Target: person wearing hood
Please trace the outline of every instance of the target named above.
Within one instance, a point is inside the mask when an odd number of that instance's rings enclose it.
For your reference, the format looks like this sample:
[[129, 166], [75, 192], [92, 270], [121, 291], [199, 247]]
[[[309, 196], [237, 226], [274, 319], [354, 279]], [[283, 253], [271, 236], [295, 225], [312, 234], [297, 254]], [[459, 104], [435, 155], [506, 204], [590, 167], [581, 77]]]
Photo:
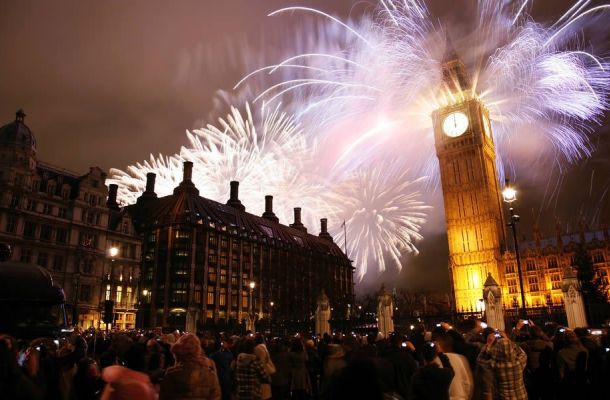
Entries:
[[523, 372], [527, 363], [527, 357], [524, 351], [515, 343], [510, 340], [504, 332], [496, 332], [488, 335], [486, 343], [478, 357], [477, 362], [482, 365], [491, 369], [495, 378], [496, 387], [494, 392], [499, 400], [525, 400], [528, 398], [523, 377]]
[[161, 384], [160, 393], [160, 400], [171, 399], [194, 399], [217, 400], [221, 400], [221, 391], [215, 364], [203, 354], [199, 338], [193, 334], [188, 333], [182, 336], [178, 339], [171, 349], [175, 359], [175, 365], [169, 368]]
[[265, 370], [263, 365], [254, 353], [254, 349], [255, 345], [254, 341], [250, 339], [246, 339], [243, 343], [242, 352], [238, 355], [235, 366], [235, 375], [237, 384], [236, 395], [236, 400], [262, 400], [262, 385], [271, 382], [269, 374]]

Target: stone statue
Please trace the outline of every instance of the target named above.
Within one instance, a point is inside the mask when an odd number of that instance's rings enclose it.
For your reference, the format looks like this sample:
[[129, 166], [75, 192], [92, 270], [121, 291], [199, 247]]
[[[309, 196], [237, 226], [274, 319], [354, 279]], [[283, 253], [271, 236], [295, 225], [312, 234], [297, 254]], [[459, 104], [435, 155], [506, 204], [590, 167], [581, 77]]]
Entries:
[[561, 287], [563, 292], [564, 304], [568, 323], [568, 327], [573, 329], [579, 327], [587, 327], [587, 323], [583, 299], [580, 290], [580, 285], [575, 268], [568, 266], [564, 271], [564, 276]]
[[317, 299], [317, 307], [315, 315], [315, 333], [322, 335], [331, 333], [330, 328], [329, 321], [331, 317], [331, 309], [329, 299], [325, 293], [323, 289], [321, 293]]
[[385, 287], [382, 283], [381, 289], [378, 296], [377, 319], [378, 325], [378, 329], [379, 333], [382, 337], [387, 338], [389, 334], [394, 331], [393, 314], [394, 309], [392, 296], [390, 294], [385, 288]]
[[484, 284], [483, 293], [483, 299], [485, 306], [485, 315], [488, 326], [501, 330], [505, 330], [505, 325], [503, 311], [501, 289], [499, 285], [494, 279], [490, 273], [488, 273], [488, 277]]

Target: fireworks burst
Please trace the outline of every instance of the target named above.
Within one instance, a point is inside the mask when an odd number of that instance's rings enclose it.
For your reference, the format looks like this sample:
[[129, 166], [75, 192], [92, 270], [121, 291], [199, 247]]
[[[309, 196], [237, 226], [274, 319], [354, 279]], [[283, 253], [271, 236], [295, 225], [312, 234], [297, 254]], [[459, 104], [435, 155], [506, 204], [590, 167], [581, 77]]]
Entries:
[[[413, 162], [413, 172], [438, 177], [438, 169], [434, 151], [430, 115], [433, 109], [462, 100], [443, 88], [440, 64], [447, 46], [445, 35], [459, 28], [433, 22], [425, 3], [419, 0], [381, 0], [376, 14], [348, 25], [321, 11], [305, 7], [290, 7], [274, 11], [270, 16], [301, 13], [312, 13], [325, 19], [334, 32], [338, 24], [345, 32], [335, 37], [335, 46], [321, 43], [321, 48], [341, 48], [331, 53], [315, 49], [288, 57], [274, 65], [258, 70], [271, 77], [281, 67], [284, 73], [279, 82], [274, 81], [254, 99], [268, 105], [281, 101], [286, 104], [291, 97], [297, 98], [304, 130], [334, 143], [335, 152], [326, 153], [330, 164], [350, 170], [380, 154], [407, 157]], [[459, 54], [472, 71], [472, 90], [490, 109], [501, 171], [515, 161], [532, 160], [532, 151], [561, 160], [574, 161], [591, 154], [590, 131], [608, 106], [610, 64], [606, 60], [593, 55], [573, 33], [584, 29], [595, 15], [609, 9], [609, 4], [587, 9], [588, 1], [579, 1], [552, 26], [545, 26], [532, 20], [527, 13], [529, 2], [479, 0], [475, 19], [469, 32], [459, 34], [469, 46]], [[294, 72], [290, 78], [285, 78], [285, 69]], [[379, 119], [386, 125], [379, 130]]]
[[337, 217], [343, 218], [349, 231], [338, 224], [331, 229], [338, 243], [346, 243], [348, 248], [347, 252], [358, 267], [357, 274], [360, 280], [367, 274], [369, 264], [377, 265], [379, 271], [384, 271], [386, 267], [385, 254], [400, 271], [402, 265], [400, 259], [405, 252], [418, 253], [414, 243], [422, 238], [419, 232], [426, 220], [427, 212], [430, 208], [422, 202], [419, 190], [425, 178], [410, 181], [407, 164], [400, 160], [380, 161], [368, 167], [359, 169], [343, 182], [330, 204], [341, 204]]
[[276, 212], [284, 224], [290, 222], [292, 206], [302, 206], [307, 224], [313, 228], [318, 217], [329, 216], [338, 243], [344, 242], [340, 221], [347, 222], [348, 255], [354, 259], [360, 279], [375, 265], [384, 270], [388, 259], [400, 269], [400, 254], [417, 251], [415, 246], [426, 212], [419, 190], [423, 183], [439, 179], [430, 116], [433, 110], [461, 99], [443, 88], [441, 66], [448, 33], [458, 29], [466, 50], [458, 52], [472, 73], [472, 91], [490, 109], [500, 171], [507, 167], [518, 173], [517, 166], [540, 157], [551, 157], [555, 162], [574, 161], [591, 154], [590, 130], [607, 108], [610, 82], [608, 61], [593, 54], [574, 34], [610, 6], [587, 8], [588, 1], [580, 0], [553, 25], [537, 24], [527, 13], [529, 2], [478, 0], [476, 17], [467, 33], [461, 27], [444, 25], [431, 17], [425, 3], [419, 0], [381, 0], [376, 11], [348, 24], [313, 8], [291, 7], [272, 12], [271, 17], [305, 12], [321, 18], [317, 24], [308, 23], [298, 36], [300, 44], [276, 63], [249, 72], [236, 84], [234, 92], [220, 92], [222, 104], [241, 104], [244, 95], [256, 105], [254, 114], [247, 105], [243, 115], [235, 108], [217, 124], [187, 133], [189, 144], [173, 157], [160, 157], [128, 167], [127, 171], [111, 170], [110, 182], [120, 183], [119, 197], [132, 203], [143, 189], [146, 172], [157, 172], [158, 194], [170, 194], [181, 178], [181, 160], [195, 161], [194, 181], [204, 196], [221, 201], [228, 197], [228, 180], [240, 180], [242, 200], [250, 212], [261, 214], [265, 193], [278, 197]]

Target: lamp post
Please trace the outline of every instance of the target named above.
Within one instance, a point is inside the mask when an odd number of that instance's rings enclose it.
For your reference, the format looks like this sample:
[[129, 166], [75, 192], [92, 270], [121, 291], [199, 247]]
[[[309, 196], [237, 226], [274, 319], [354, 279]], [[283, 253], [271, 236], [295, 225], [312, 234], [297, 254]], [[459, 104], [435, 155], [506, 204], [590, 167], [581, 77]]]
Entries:
[[254, 331], [254, 322], [253, 301], [253, 293], [255, 286], [255, 282], [251, 281], [249, 284], [250, 289], [249, 294], [249, 315], [252, 331]]
[[273, 334], [273, 311], [274, 303], [272, 300], [270, 303], [269, 322], [270, 320], [270, 333]]
[[80, 275], [77, 271], [73, 276], [73, 292], [74, 290], [73, 299], [72, 322], [72, 326], [75, 327], [78, 325], [78, 296], [80, 281]]
[[[112, 279], [114, 272], [114, 268], [115, 260], [119, 253], [119, 248], [115, 246], [111, 246], [108, 250], [108, 255], [110, 256], [111, 262], [110, 268], [108, 276], [108, 280], [113, 287], [114, 285], [114, 279]], [[112, 316], [105, 316], [105, 321], [113, 321], [111, 322], [114, 326], [114, 307], [112, 307]], [[107, 334], [109, 327], [109, 322], [105, 322], [105, 329]], [[109, 300], [112, 300], [112, 292], [111, 290]], [[105, 310], [105, 314], [106, 312], [108, 310]]]
[[527, 313], [525, 305], [525, 300], [522, 273], [516, 228], [516, 223], [520, 221], [520, 217], [514, 213], [514, 209], [511, 205], [516, 199], [516, 190], [509, 184], [509, 180], [507, 178], [506, 181], [505, 188], [502, 193], [504, 202], [509, 203], [510, 221], [506, 224], [512, 229], [515, 252], [519, 283], [520, 287], [521, 303], [520, 315], [523, 320], [527, 319]]

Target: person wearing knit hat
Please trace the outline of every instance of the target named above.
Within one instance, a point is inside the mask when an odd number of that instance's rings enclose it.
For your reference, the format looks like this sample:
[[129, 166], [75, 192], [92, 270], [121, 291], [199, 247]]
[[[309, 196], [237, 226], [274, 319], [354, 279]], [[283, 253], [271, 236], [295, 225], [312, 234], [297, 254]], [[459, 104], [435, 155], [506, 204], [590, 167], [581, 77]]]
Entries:
[[169, 399], [188, 399], [193, 398], [207, 400], [220, 400], [221, 396], [221, 392], [215, 364], [203, 354], [199, 338], [196, 335], [188, 333], [180, 337], [172, 347], [171, 351], [174, 356], [176, 362], [174, 366], [170, 367], [167, 371], [160, 388], [160, 400]]

